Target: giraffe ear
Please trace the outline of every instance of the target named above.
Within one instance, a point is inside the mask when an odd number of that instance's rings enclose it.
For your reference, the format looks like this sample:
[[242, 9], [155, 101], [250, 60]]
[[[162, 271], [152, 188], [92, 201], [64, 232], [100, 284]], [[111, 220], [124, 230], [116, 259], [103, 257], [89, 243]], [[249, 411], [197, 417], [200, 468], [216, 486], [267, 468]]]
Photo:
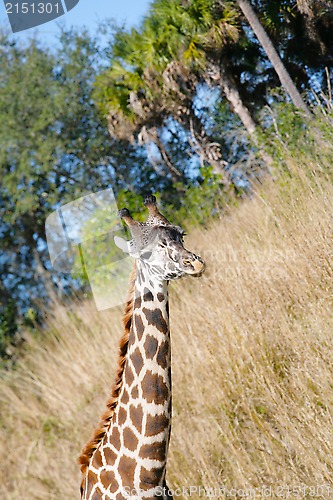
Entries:
[[119, 248], [125, 253], [130, 253], [131, 249], [130, 245], [130, 241], [128, 241], [116, 235], [115, 237], [114, 235], [114, 241], [115, 245]]
[[125, 253], [132, 255], [130, 256], [135, 256], [136, 252], [137, 254], [137, 249], [135, 244], [133, 240], [128, 241], [116, 235], [114, 238], [115, 245], [119, 248]]

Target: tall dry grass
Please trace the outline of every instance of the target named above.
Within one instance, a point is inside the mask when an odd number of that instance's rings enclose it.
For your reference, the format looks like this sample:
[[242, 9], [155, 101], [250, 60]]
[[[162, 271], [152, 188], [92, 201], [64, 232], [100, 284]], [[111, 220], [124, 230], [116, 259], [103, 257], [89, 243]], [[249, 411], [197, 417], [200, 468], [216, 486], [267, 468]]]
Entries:
[[[269, 180], [249, 199], [203, 231], [193, 233], [186, 239], [187, 247], [207, 259], [207, 271], [201, 279], [185, 278], [171, 287], [171, 323], [173, 346], [173, 390], [174, 416], [168, 468], [168, 482], [171, 487], [187, 487], [226, 488], [212, 493], [212, 498], [262, 497], [265, 493], [272, 498], [287, 498], [288, 488], [301, 487], [292, 498], [307, 498], [318, 491], [325, 498], [333, 498], [333, 435], [332, 431], [333, 399], [332, 225], [333, 203], [333, 188], [316, 156], [305, 164], [301, 160], [289, 157], [287, 163], [289, 173], [275, 173], [275, 181]], [[76, 458], [102, 411], [113, 377], [121, 320], [119, 308], [98, 314], [91, 303], [76, 304], [69, 310], [60, 305], [49, 316], [47, 334], [30, 339], [27, 352], [15, 371], [4, 376], [0, 388], [1, 411], [0, 498], [8, 500], [71, 500], [79, 497], [78, 489], [80, 478]], [[192, 489], [192, 498], [200, 498], [199, 492]], [[273, 489], [261, 490], [265, 484]]]

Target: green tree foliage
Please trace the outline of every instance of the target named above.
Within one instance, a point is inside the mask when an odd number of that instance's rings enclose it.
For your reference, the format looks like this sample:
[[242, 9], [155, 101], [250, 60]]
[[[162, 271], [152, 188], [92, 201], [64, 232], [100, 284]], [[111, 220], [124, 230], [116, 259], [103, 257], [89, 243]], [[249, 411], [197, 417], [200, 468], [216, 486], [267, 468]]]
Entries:
[[[115, 189], [123, 187], [134, 178], [139, 183], [147, 167], [146, 159], [127, 144], [125, 157], [123, 145], [110, 139], [104, 120], [97, 112], [92, 99], [93, 82], [96, 76], [101, 60], [96, 41], [85, 33], [63, 32], [59, 49], [52, 53], [33, 40], [24, 46], [9, 41], [6, 37], [1, 37], [0, 84], [0, 221], [0, 314], [7, 323], [8, 308], [14, 299], [19, 312], [23, 311], [37, 298], [49, 296], [53, 289], [51, 270], [45, 240], [45, 218], [57, 207], [80, 196], [112, 185]], [[67, 286], [66, 277], [57, 276], [58, 284]], [[128, 173], [129, 162], [134, 165], [132, 172]], [[12, 337], [12, 331], [3, 333]]]
[[[103, 62], [96, 41], [85, 33], [63, 32], [60, 47], [55, 53], [45, 49], [33, 40], [26, 45], [18, 45], [3, 37], [1, 41], [1, 53], [0, 74], [2, 83], [0, 87], [0, 140], [2, 147], [0, 153], [0, 173], [1, 177], [0, 194], [0, 309], [2, 354], [15, 339], [16, 328], [26, 310], [34, 311], [35, 300], [45, 300], [54, 294], [57, 287], [61, 290], [72, 287], [72, 277], [52, 272], [45, 240], [45, 219], [56, 208], [87, 194], [111, 187], [117, 195], [119, 205], [138, 206], [137, 192], [146, 193], [156, 190], [162, 192], [162, 198], [173, 199], [180, 184], [175, 185], [158, 164], [156, 169], [151, 167], [144, 152], [123, 141], [110, 138], [104, 117], [100, 115], [93, 102], [93, 84]], [[180, 140], [178, 145], [171, 144], [176, 160], [185, 172], [188, 154]], [[166, 142], [173, 142], [171, 131]], [[16, 314], [10, 314], [14, 302]], [[153, 150], [157, 163], [161, 161]], [[194, 175], [187, 174], [187, 182]]]

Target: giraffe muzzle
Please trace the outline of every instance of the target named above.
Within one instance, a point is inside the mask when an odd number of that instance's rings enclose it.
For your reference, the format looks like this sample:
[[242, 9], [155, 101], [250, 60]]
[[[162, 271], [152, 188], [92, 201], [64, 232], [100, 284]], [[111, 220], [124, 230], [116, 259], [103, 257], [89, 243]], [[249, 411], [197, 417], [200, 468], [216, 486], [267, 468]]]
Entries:
[[183, 263], [185, 273], [195, 277], [200, 277], [203, 273], [205, 270], [206, 266], [204, 261], [199, 257], [193, 254], [194, 255], [190, 258], [183, 259], [182, 263]]

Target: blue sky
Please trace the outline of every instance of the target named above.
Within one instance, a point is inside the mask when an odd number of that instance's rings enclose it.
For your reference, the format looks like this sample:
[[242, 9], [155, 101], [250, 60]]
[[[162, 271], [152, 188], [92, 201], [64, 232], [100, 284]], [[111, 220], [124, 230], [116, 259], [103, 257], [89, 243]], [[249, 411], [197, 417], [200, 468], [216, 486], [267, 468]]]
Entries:
[[[97, 31], [98, 23], [108, 18], [115, 18], [118, 23], [125, 22], [127, 26], [134, 26], [139, 24], [142, 18], [147, 12], [150, 4], [150, 0], [80, 0], [78, 4], [69, 12], [57, 19], [48, 23], [44, 24], [37, 28], [26, 30], [22, 32], [13, 34], [13, 37], [23, 40], [37, 34], [37, 38], [48, 45], [54, 44], [61, 26], [69, 27], [74, 26], [80, 27], [85, 26], [93, 33]], [[4, 2], [0, 0], [0, 25], [10, 32], [11, 30], [5, 9]]]

